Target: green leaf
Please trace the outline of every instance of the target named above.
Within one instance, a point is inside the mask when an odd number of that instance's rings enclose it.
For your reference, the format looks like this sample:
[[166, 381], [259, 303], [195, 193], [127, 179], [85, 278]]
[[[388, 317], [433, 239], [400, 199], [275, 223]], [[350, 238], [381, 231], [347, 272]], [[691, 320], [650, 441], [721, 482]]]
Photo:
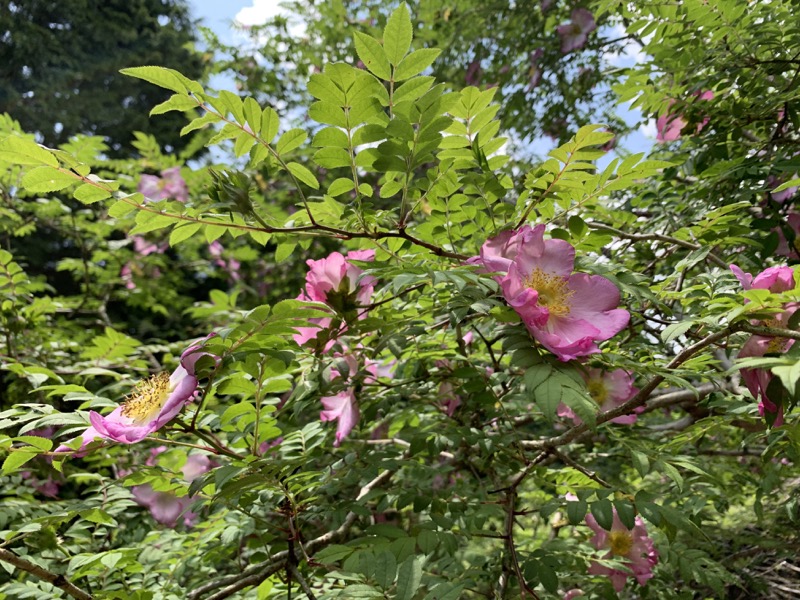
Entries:
[[268, 143], [271, 143], [278, 131], [279, 127], [279, 118], [275, 110], [270, 107], [263, 108], [261, 123], [261, 138]]
[[255, 99], [251, 97], [246, 97], [243, 105], [245, 120], [254, 134], [258, 135], [262, 128], [262, 109]]
[[290, 162], [286, 166], [289, 171], [299, 180], [315, 190], [319, 188], [319, 183], [309, 169], [298, 163], [294, 162]]
[[37, 453], [34, 453], [22, 451], [12, 451], [6, 458], [3, 463], [2, 470], [2, 475], [7, 475], [17, 471], [20, 467], [38, 455]]
[[688, 321], [682, 321], [668, 325], [661, 333], [661, 338], [663, 342], [667, 343], [679, 337], [690, 329], [695, 323], [694, 321], [690, 320]]
[[422, 72], [432, 64], [440, 54], [442, 50], [435, 48], [425, 48], [413, 52], [402, 59], [395, 70], [394, 77], [394, 81], [402, 81], [410, 78]]
[[428, 530], [421, 530], [417, 538], [417, 543], [423, 553], [428, 554], [432, 553], [438, 545], [439, 539], [435, 532]]
[[279, 154], [283, 154], [299, 147], [307, 139], [307, 134], [304, 130], [295, 128], [288, 131], [282, 135], [276, 145], [275, 151]]
[[111, 192], [95, 185], [86, 183], [87, 184], [80, 185], [73, 193], [73, 195], [76, 199], [85, 204], [89, 204], [109, 198], [112, 194]]
[[197, 109], [199, 104], [197, 100], [185, 94], [177, 93], [171, 96], [168, 100], [155, 106], [150, 112], [150, 116], [166, 113], [172, 111], [183, 111], [181, 112]]
[[591, 504], [591, 512], [599, 525], [605, 530], [610, 531], [613, 524], [613, 507], [610, 501], [606, 499], [602, 499]]
[[332, 182], [328, 189], [328, 194], [332, 196], [338, 196], [351, 191], [356, 187], [353, 181], [347, 178], [340, 178]]
[[266, 579], [258, 586], [257, 591], [257, 600], [264, 600], [269, 597], [274, 586], [274, 584], [271, 579]]
[[362, 32], [355, 31], [355, 38], [354, 38], [357, 54], [368, 70], [380, 78], [386, 80], [391, 79], [391, 66], [383, 47], [376, 39]]
[[121, 218], [137, 209], [132, 203], [134, 200], [131, 199], [130, 201], [120, 200], [111, 205], [108, 210], [108, 214], [109, 216], [117, 219]]
[[395, 556], [391, 552], [385, 551], [376, 555], [373, 567], [373, 578], [378, 585], [384, 589], [390, 588], [393, 583], [397, 573], [397, 565]]
[[567, 501], [566, 506], [567, 517], [571, 525], [578, 525], [585, 517], [588, 506], [585, 501]]
[[558, 377], [553, 376], [547, 379], [534, 390], [534, 399], [537, 405], [543, 413], [546, 419], [552, 422], [555, 418], [557, 409], [562, 400], [562, 385]]
[[58, 167], [58, 161], [52, 153], [32, 140], [11, 134], [0, 142], [0, 160], [19, 165], [47, 165], [51, 167]]
[[321, 550], [314, 555], [315, 560], [324, 564], [328, 564], [336, 562], [348, 557], [354, 552], [354, 549], [348, 546], [334, 544]]
[[189, 238], [202, 227], [201, 223], [191, 222], [187, 224], [175, 227], [171, 233], [169, 239], [169, 243], [170, 247], [173, 247]]
[[34, 193], [44, 193], [58, 191], [76, 183], [80, 180], [78, 176], [49, 166], [40, 166], [28, 171], [22, 179], [22, 186], [28, 191]]
[[617, 514], [621, 522], [629, 529], [633, 529], [635, 525], [635, 509], [632, 503], [627, 500], [616, 500], [612, 503], [616, 509]]
[[180, 135], [183, 136], [195, 130], [200, 129], [212, 123], [215, 123], [220, 121], [219, 117], [212, 113], [208, 112], [194, 119], [180, 130]]
[[116, 521], [106, 512], [98, 508], [93, 508], [91, 509], [84, 510], [79, 513], [82, 518], [97, 524], [116, 525]]
[[348, 126], [347, 118], [342, 108], [332, 103], [324, 101], [318, 101], [311, 105], [308, 112], [308, 116], [319, 123], [345, 128]]
[[29, 436], [25, 435], [14, 438], [13, 437], [14, 441], [20, 441], [30, 445], [34, 447], [43, 452], [48, 452], [52, 448], [53, 444], [52, 440], [38, 436]]
[[403, 101], [413, 101], [423, 96], [428, 91], [435, 80], [433, 76], [422, 76], [413, 78], [400, 85], [394, 92], [393, 99], [396, 104]]
[[172, 69], [156, 66], [143, 66], [141, 67], [136, 67], [121, 69], [120, 73], [147, 81], [153, 84], [179, 93], [186, 94], [190, 91], [193, 92], [202, 93], [202, 87], [197, 83], [190, 80], [180, 73]]
[[389, 18], [386, 26], [384, 30], [384, 45], [386, 56], [392, 65], [398, 66], [410, 48], [413, 35], [412, 25], [409, 12], [405, 3], [401, 3]]
[[400, 565], [397, 577], [397, 585], [396, 600], [412, 600], [420, 585], [422, 574], [422, 563], [420, 559], [411, 555]]
[[325, 127], [318, 132], [314, 137], [312, 141], [312, 146], [317, 147], [334, 147], [347, 148], [350, 146], [346, 133], [340, 129], [335, 127]]

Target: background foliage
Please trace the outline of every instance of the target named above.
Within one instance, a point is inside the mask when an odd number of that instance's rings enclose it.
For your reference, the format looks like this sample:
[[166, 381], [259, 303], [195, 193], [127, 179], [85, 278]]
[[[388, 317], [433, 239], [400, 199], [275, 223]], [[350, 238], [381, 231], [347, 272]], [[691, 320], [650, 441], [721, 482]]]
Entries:
[[[446, 599], [532, 597], [671, 598], [789, 598], [798, 593], [798, 451], [795, 289], [743, 289], [728, 263], [751, 273], [798, 262], [796, 200], [799, 46], [794, 1], [708, 0], [514, 4], [429, 1], [397, 6], [394, 2], [294, 4], [306, 30], [298, 39], [282, 17], [253, 32], [253, 47], [218, 48], [217, 70], [238, 72], [238, 92], [210, 90], [197, 71], [149, 66], [154, 60], [127, 59], [123, 82], [148, 90], [142, 104], [154, 115], [176, 117], [185, 146], [127, 122], [131, 138], [102, 129], [100, 115], [71, 100], [62, 106], [74, 119], [97, 119], [68, 140], [30, 135], [45, 128], [14, 108], [0, 123], [0, 309], [3, 354], [0, 596], [140, 599], [258, 597]], [[468, 263], [488, 239], [528, 223], [575, 247], [577, 271], [607, 278], [619, 289], [630, 323], [583, 360], [561, 361], [532, 337], [492, 276]], [[74, 456], [52, 451], [87, 430], [90, 411], [107, 414], [153, 374], [177, 372], [183, 351], [199, 338], [207, 356], [198, 360], [199, 394], [178, 416], [134, 445], [100, 441]], [[624, 559], [596, 546], [597, 529], [617, 531], [641, 522], [659, 555], [651, 578], [616, 589], [596, 565], [625, 570]], [[658, 121], [662, 140], [649, 155], [607, 154], [612, 139], [625, 133], [618, 119], [603, 117], [627, 101]], [[586, 369], [629, 372], [635, 387], [612, 412], [600, 412]], [[581, 47], [563, 54], [560, 30], [580, 7], [590, 11], [598, 26]], [[784, 425], [758, 407], [742, 365], [771, 376], [767, 395], [784, 409]], [[349, 272], [319, 297], [312, 275], [340, 252]], [[643, 58], [628, 69], [609, 69], [607, 52], [637, 43]], [[357, 408], [355, 428], [342, 434], [343, 418], [328, 423], [331, 397]], [[523, 141], [548, 132], [561, 144], [540, 161]], [[753, 334], [779, 340], [759, 356], [736, 357]], [[298, 338], [304, 327], [328, 323], [310, 342]], [[542, 81], [529, 88], [536, 48]], [[635, 413], [633, 424], [609, 422]], [[178, 501], [183, 515], [164, 515]]]

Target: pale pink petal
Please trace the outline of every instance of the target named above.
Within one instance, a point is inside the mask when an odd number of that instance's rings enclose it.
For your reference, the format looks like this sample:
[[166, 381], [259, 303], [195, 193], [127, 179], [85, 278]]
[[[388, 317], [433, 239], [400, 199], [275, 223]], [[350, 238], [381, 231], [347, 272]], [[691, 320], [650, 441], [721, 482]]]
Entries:
[[322, 397], [321, 401], [325, 410], [320, 413], [320, 420], [324, 422], [338, 420], [336, 435], [336, 440], [333, 446], [339, 446], [341, 442], [349, 433], [358, 421], [359, 417], [359, 412], [353, 388], [349, 388], [334, 396]]
[[751, 289], [753, 281], [753, 277], [750, 273], [746, 273], [740, 268], [734, 264], [730, 264], [729, 267], [741, 284], [744, 289], [747, 290]]

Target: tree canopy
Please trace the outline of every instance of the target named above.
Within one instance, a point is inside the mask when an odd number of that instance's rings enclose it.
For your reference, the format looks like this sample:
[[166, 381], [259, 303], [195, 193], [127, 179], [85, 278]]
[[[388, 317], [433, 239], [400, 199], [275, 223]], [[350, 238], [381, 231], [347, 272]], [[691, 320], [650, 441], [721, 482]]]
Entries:
[[204, 68], [202, 55], [192, 48], [197, 37], [184, 0], [24, 0], [4, 4], [0, 9], [0, 112], [8, 112], [25, 130], [38, 133], [46, 144], [55, 145], [63, 143], [76, 134], [98, 135], [106, 139], [113, 154], [130, 148], [134, 130], [152, 134], [166, 147], [180, 150], [187, 142], [178, 135], [180, 117], [173, 114], [149, 119], [148, 110], [167, 97], [163, 91], [119, 74], [120, 69], [134, 64], [159, 65], [180, 69], [192, 78], [201, 78]]
[[[499, 3], [294, 2], [293, 23], [283, 16], [253, 30], [249, 44], [234, 49], [209, 40], [220, 56], [215, 69], [237, 73], [236, 91], [214, 90], [177, 69], [147, 64], [126, 66], [122, 75], [168, 93], [146, 112], [179, 115], [181, 135], [198, 134], [215, 151], [189, 161], [140, 131], [127, 159], [110, 159], [98, 137], [78, 136], [58, 146], [41, 144], [10, 116], [0, 120], [0, 236], [0, 342], [4, 351], [0, 489], [0, 592], [14, 598], [63, 597], [108, 599], [369, 598], [436, 600], [463, 598], [792, 598], [800, 589], [799, 486], [800, 214], [797, 210], [800, 46], [793, 0], [720, 0]], [[590, 121], [627, 104], [639, 110], [655, 138], [650, 152], [630, 153], [619, 120]], [[45, 255], [30, 252], [27, 242], [45, 234], [66, 242]], [[554, 147], [540, 158], [524, 144], [546, 131]], [[628, 66], [611, 68], [610, 48], [639, 57]]]

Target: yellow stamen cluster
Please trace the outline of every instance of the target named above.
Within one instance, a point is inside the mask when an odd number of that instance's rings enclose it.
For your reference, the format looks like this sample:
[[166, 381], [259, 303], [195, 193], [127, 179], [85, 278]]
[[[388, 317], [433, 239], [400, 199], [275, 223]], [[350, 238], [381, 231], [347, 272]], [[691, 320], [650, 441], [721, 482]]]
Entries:
[[537, 268], [524, 280], [526, 287], [536, 290], [538, 293], [538, 304], [546, 307], [551, 315], [561, 317], [568, 315], [570, 311], [569, 301], [574, 292], [567, 287], [567, 279], [557, 275], [547, 273]]
[[602, 406], [608, 398], [608, 390], [605, 384], [601, 378], [593, 378], [588, 380], [587, 385], [588, 391], [591, 397], [598, 405]]
[[[776, 337], [772, 337], [769, 342], [766, 349], [766, 354], [776, 354], [783, 353], [788, 341], [784, 338]], [[774, 328], [779, 328], [784, 327], [776, 317], [775, 319], [768, 319], [764, 321], [764, 326]]]
[[170, 377], [168, 373], [160, 373], [146, 380], [140, 382], [129, 398], [125, 402], [122, 409], [122, 415], [133, 420], [134, 424], [141, 425], [155, 419], [169, 396], [170, 390]]
[[627, 556], [631, 551], [633, 544], [633, 538], [631, 533], [627, 531], [611, 531], [608, 535], [609, 547], [612, 554], [616, 556]]

